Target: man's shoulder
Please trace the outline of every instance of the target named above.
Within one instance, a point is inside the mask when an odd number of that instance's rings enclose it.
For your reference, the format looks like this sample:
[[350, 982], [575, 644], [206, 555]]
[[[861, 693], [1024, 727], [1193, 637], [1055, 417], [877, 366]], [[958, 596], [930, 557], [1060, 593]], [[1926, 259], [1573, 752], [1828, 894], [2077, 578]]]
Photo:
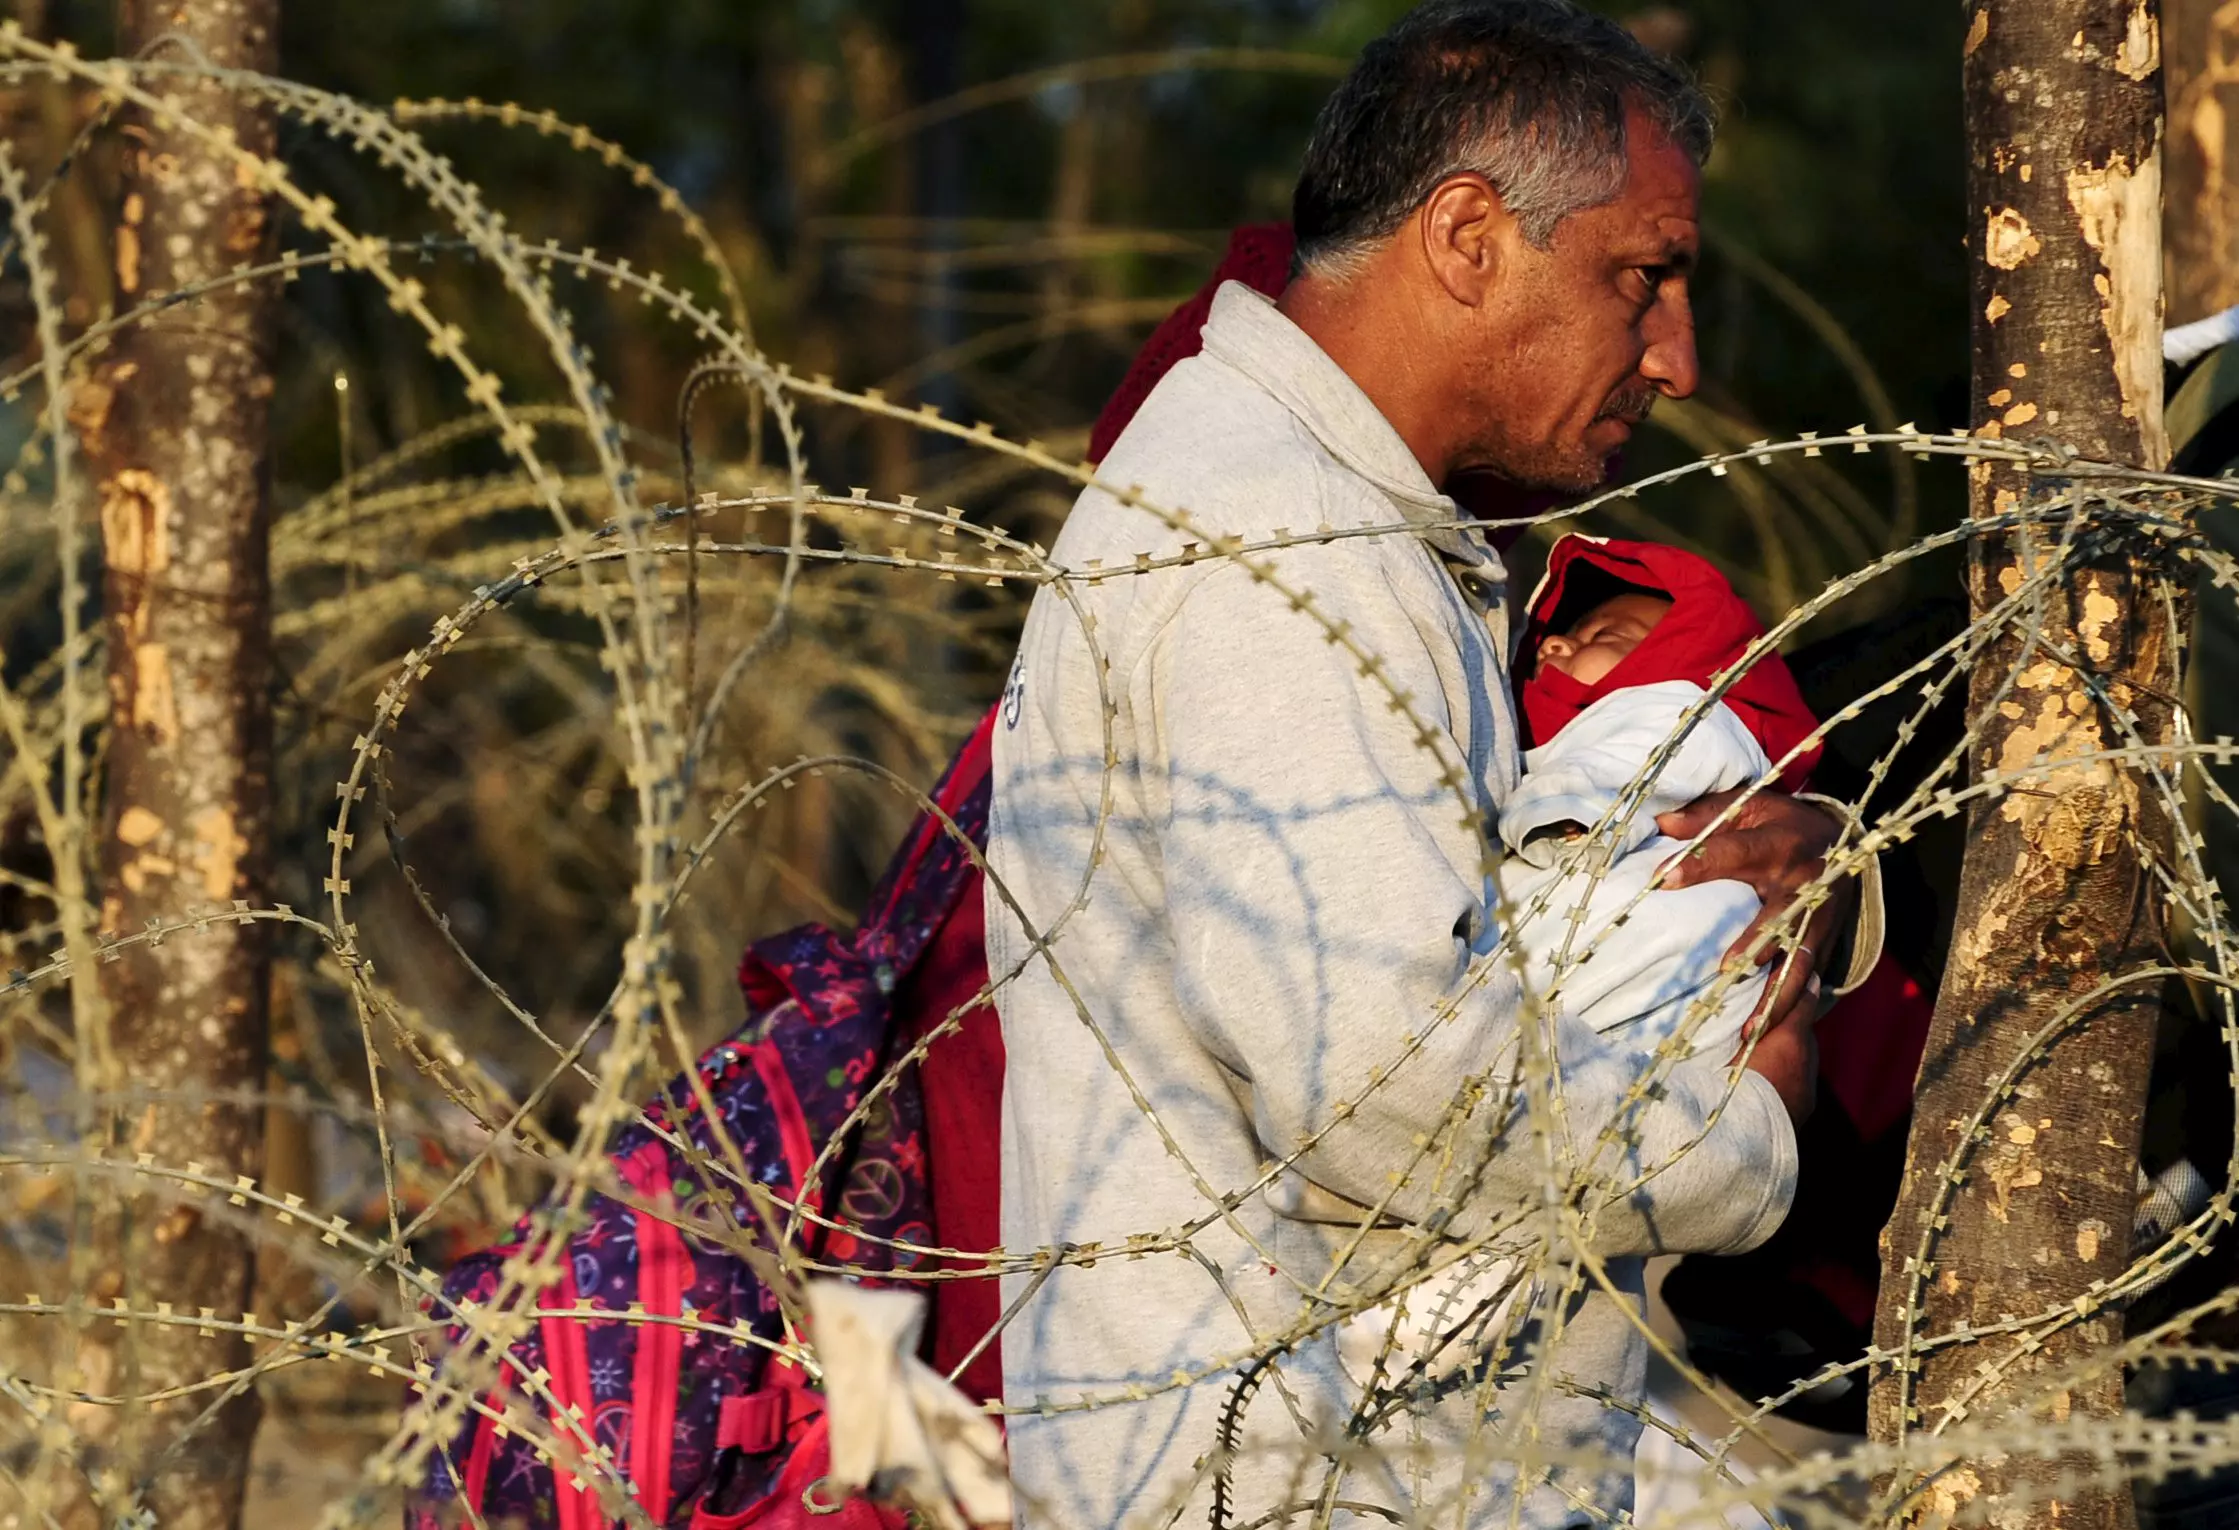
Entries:
[[[1253, 537], [1313, 528], [1358, 487], [1309, 429], [1282, 403], [1219, 359], [1200, 355], [1184, 360], [1162, 379], [1096, 472], [1102, 486], [1083, 492], [1068, 522], [1064, 542], [1110, 557], [1125, 540], [1133, 550], [1157, 553], [1204, 533]], [[1188, 528], [1173, 526], [1159, 511], [1186, 514]], [[1125, 504], [1118, 495], [1133, 492], [1143, 505]]]
[[1149, 494], [1193, 495], [1206, 500], [1255, 497], [1276, 486], [1317, 491], [1336, 461], [1289, 407], [1220, 358], [1200, 354], [1178, 365], [1154, 390], [1098, 472], [1105, 481], [1122, 486], [1139, 485]]

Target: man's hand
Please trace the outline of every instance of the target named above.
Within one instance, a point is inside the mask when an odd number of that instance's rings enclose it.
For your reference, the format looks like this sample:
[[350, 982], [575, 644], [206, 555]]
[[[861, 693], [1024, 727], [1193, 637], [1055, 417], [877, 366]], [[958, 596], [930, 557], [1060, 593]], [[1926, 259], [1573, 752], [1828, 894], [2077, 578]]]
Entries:
[[1761, 1075], [1774, 1087], [1793, 1122], [1799, 1125], [1809, 1117], [1816, 1103], [1818, 1052], [1815, 1029], [1817, 990], [1815, 982], [1810, 991], [1800, 995], [1787, 1011], [1752, 1023], [1758, 1028], [1753, 1045], [1746, 1037], [1736, 1057], [1745, 1058], [1744, 1067]]
[[[1760, 792], [1743, 804], [1725, 825], [1667, 868], [1660, 885], [1674, 889], [1720, 879], [1748, 883], [1762, 904], [1760, 912], [1728, 951], [1729, 957], [1740, 960], [1765, 926], [1780, 919], [1800, 891], [1822, 875], [1825, 855], [1839, 837], [1840, 825], [1823, 809], [1778, 792]], [[1750, 1025], [1757, 1038], [1746, 1065], [1772, 1081], [1794, 1119], [1801, 1121], [1811, 1111], [1816, 1079], [1816, 1043], [1812, 1033], [1819, 988], [1818, 975], [1854, 913], [1855, 887], [1847, 878], [1835, 885], [1807, 922], [1793, 960], [1786, 960]], [[1657, 819], [1658, 829], [1672, 838], [1692, 840], [1744, 793], [1738, 790], [1715, 793]], [[1760, 965], [1784, 958], [1780, 942], [1769, 942], [1756, 958]]]

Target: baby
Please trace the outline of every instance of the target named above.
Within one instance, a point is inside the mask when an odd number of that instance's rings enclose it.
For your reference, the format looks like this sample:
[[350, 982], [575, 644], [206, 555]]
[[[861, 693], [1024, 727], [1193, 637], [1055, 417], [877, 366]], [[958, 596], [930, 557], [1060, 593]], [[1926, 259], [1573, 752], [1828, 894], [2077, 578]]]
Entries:
[[[1660, 834], [1655, 818], [1711, 793], [1761, 782], [1796, 791], [1818, 759], [1818, 746], [1800, 747], [1817, 725], [1778, 655], [1766, 653], [1713, 705], [1703, 705], [1708, 682], [1739, 659], [1764, 630], [1724, 578], [1695, 555], [1653, 544], [1615, 542], [1573, 534], [1561, 538], [1529, 603], [1516, 692], [1529, 739], [1523, 779], [1502, 809], [1495, 915], [1523, 969], [1526, 993], [1645, 1059], [1665, 1044], [1723, 1062], [1732, 1057], [1776, 967], [1724, 974], [1724, 956], [1761, 907], [1748, 885], [1728, 880], [1652, 891], [1657, 875], [1687, 844]], [[1500, 1333], [1517, 1285], [1513, 1260], [1481, 1254], [1338, 1326], [1338, 1350], [1348, 1372], [1362, 1385], [1380, 1368], [1388, 1381], [1422, 1360], [1437, 1375]]]
[[1556, 670], [1581, 686], [1593, 686], [1608, 676], [1624, 657], [1636, 649], [1674, 604], [1670, 597], [1643, 590], [1614, 595], [1588, 610], [1567, 633], [1549, 634], [1539, 642], [1536, 657], [1538, 668]]
[[1501, 922], [1510, 930], [1531, 996], [1643, 1053], [1678, 1035], [1689, 1053], [1729, 1057], [1762, 997], [1771, 969], [1721, 979], [1725, 953], [1760, 910], [1747, 885], [1724, 881], [1649, 893], [1659, 873], [1686, 846], [1659, 833], [1656, 818], [1712, 793], [1766, 781], [1791, 791], [1801, 788], [1820, 751], [1799, 747], [1817, 726], [1780, 657], [1767, 652], [1714, 704], [1705, 706], [1706, 686], [1764, 634], [1753, 613], [1711, 565], [1677, 549], [1570, 535], [1559, 541], [1529, 606], [1524, 650], [1532, 670], [1516, 686], [1529, 739], [1524, 778], [1503, 807], [1498, 828], [1508, 855], [1498, 872]]

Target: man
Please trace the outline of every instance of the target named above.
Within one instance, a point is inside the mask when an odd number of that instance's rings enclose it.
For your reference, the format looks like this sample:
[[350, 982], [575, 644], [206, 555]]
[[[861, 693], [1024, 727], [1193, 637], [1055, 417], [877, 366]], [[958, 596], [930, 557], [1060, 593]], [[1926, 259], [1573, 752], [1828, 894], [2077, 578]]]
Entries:
[[[1238, 1527], [1368, 1508], [1437, 1523], [1555, 1525], [1602, 1523], [1629, 1504], [1634, 1419], [1646, 1358], [1632, 1315], [1649, 1253], [1749, 1248], [1785, 1215], [1811, 1076], [1806, 962], [1774, 996], [1738, 1087], [1713, 1060], [1664, 1066], [1659, 1089], [1636, 1089], [1650, 1063], [1544, 1016], [1502, 955], [1483, 832], [1518, 776], [1500, 561], [1439, 488], [1474, 473], [1550, 489], [1589, 489], [1656, 397], [1691, 393], [1697, 376], [1686, 292], [1710, 113], [1687, 81], [1613, 25], [1557, 0], [1449, 0], [1420, 9], [1368, 50], [1322, 112], [1294, 199], [1299, 272], [1278, 303], [1231, 284], [1216, 297], [1201, 355], [1174, 366], [1115, 444], [1098, 477], [1135, 493], [1084, 492], [1052, 555], [1073, 576], [1036, 597], [996, 728], [987, 927], [1009, 1064], [1001, 1151], [1005, 1247], [1069, 1251], [1056, 1269], [1005, 1280], [1004, 1392], [1023, 1519], [1072, 1529], [1203, 1515]], [[1493, 1248], [1546, 1272], [1533, 1298], [1481, 1315], [1472, 1362], [1369, 1400], [1337, 1364], [1330, 1323], [1424, 1263]], [[1773, 914], [1816, 874], [1835, 825], [1807, 803], [1759, 797], [1678, 874], [1750, 881]], [[1321, 530], [1336, 536], [1249, 557], [1201, 557], [1139, 572], [1138, 562]], [[1815, 955], [1839, 942], [1846, 897], [1821, 906], [1803, 937]], [[1707, 825], [1715, 801], [1664, 821], [1681, 838]]]

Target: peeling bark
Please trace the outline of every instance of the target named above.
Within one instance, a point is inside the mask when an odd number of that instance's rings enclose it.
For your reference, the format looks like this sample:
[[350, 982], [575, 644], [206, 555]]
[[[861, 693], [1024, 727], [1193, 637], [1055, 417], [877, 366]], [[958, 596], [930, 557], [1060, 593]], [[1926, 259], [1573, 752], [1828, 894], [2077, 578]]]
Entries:
[[[73, 414], [99, 485], [111, 726], [102, 843], [104, 935], [267, 897], [271, 752], [266, 459], [277, 292], [267, 285], [232, 289], [127, 332], [80, 394]], [[265, 1083], [269, 972], [264, 925], [223, 923], [128, 949], [99, 971], [109, 1005], [110, 1098], [100, 1137], [110, 1159], [141, 1155], [227, 1179], [263, 1171], [263, 1111], [201, 1097], [258, 1090]], [[263, 254], [272, 242], [268, 198], [243, 185], [233, 160], [143, 116], [126, 123], [113, 275], [125, 303], [213, 278]], [[90, 1462], [103, 1503], [72, 1503], [66, 1523], [110, 1522], [137, 1497], [165, 1530], [220, 1530], [238, 1523], [258, 1409], [253, 1389], [183, 1436], [214, 1394], [119, 1410], [78, 1405], [103, 1457]], [[237, 1315], [253, 1307], [254, 1247], [218, 1205], [152, 1181], [126, 1181], [95, 1224], [89, 1299]], [[137, 1396], [193, 1382], [249, 1363], [245, 1341], [141, 1323], [87, 1327], [79, 1340], [78, 1371], [87, 1389]], [[184, 39], [219, 66], [275, 71], [278, 0], [122, 0], [118, 52], [162, 57], [157, 38]], [[213, 87], [167, 82], [157, 88], [201, 124], [227, 126], [250, 152], [274, 152], [271, 115]], [[190, 1097], [132, 1101], [133, 1090], [183, 1091]]]
[[[2084, 685], [2088, 673], [2152, 740], [2166, 736], [2177, 663], [2156, 613], [2137, 599], [2149, 571], [2113, 552], [2067, 577], [2036, 642], [2016, 631], [1992, 647], [1971, 680], [1971, 709], [1983, 729], [1972, 767], [1977, 773], [2053, 763], [2051, 775], [1974, 809], [1951, 950], [1917, 1090], [1906, 1182], [1885, 1235], [1879, 1347], [2057, 1309], [2123, 1268], [2129, 1254], [2139, 1139], [2159, 996], [2147, 985], [2098, 1002], [2025, 1068], [1978, 1141], [1965, 1141], [1965, 1125], [2039, 1031], [2109, 978], [2153, 961], [2153, 914], [2137, 846], [2166, 845], [2170, 830], [2135, 772], [2087, 757], [2124, 744], [2114, 715]], [[2166, 458], [2160, 370], [2160, 49], [2153, 5], [2135, 0], [1975, 0], [1964, 53], [1974, 264], [1973, 426], [1977, 434], [2046, 436], [2094, 457], [2160, 466]], [[2018, 1336], [1984, 1338], [1916, 1356], [1910, 1394], [1893, 1366], [1874, 1375], [1869, 1425], [1881, 1441], [2002, 1417], [2114, 1416], [2122, 1410], [2120, 1371], [2061, 1387], [2045, 1379], [2120, 1339], [2120, 1313], [2098, 1312], [2024, 1354]], [[1963, 1514], [1994, 1526], [2108, 1530], [2135, 1522], [2127, 1489], [2057, 1488], [2064, 1463], [2018, 1455], [1966, 1462], [1919, 1487], [1906, 1522], [1934, 1525]], [[2011, 539], [1983, 539], [1970, 561], [1970, 594], [1978, 617], [2019, 586], [2028, 549]], [[1970, 508], [1978, 518], [2008, 510], [2042, 488], [2004, 469], [1975, 467]], [[1966, 1401], [1986, 1364], [2007, 1369]], [[1964, 1174], [1954, 1190], [1938, 1171], [1949, 1162]]]

